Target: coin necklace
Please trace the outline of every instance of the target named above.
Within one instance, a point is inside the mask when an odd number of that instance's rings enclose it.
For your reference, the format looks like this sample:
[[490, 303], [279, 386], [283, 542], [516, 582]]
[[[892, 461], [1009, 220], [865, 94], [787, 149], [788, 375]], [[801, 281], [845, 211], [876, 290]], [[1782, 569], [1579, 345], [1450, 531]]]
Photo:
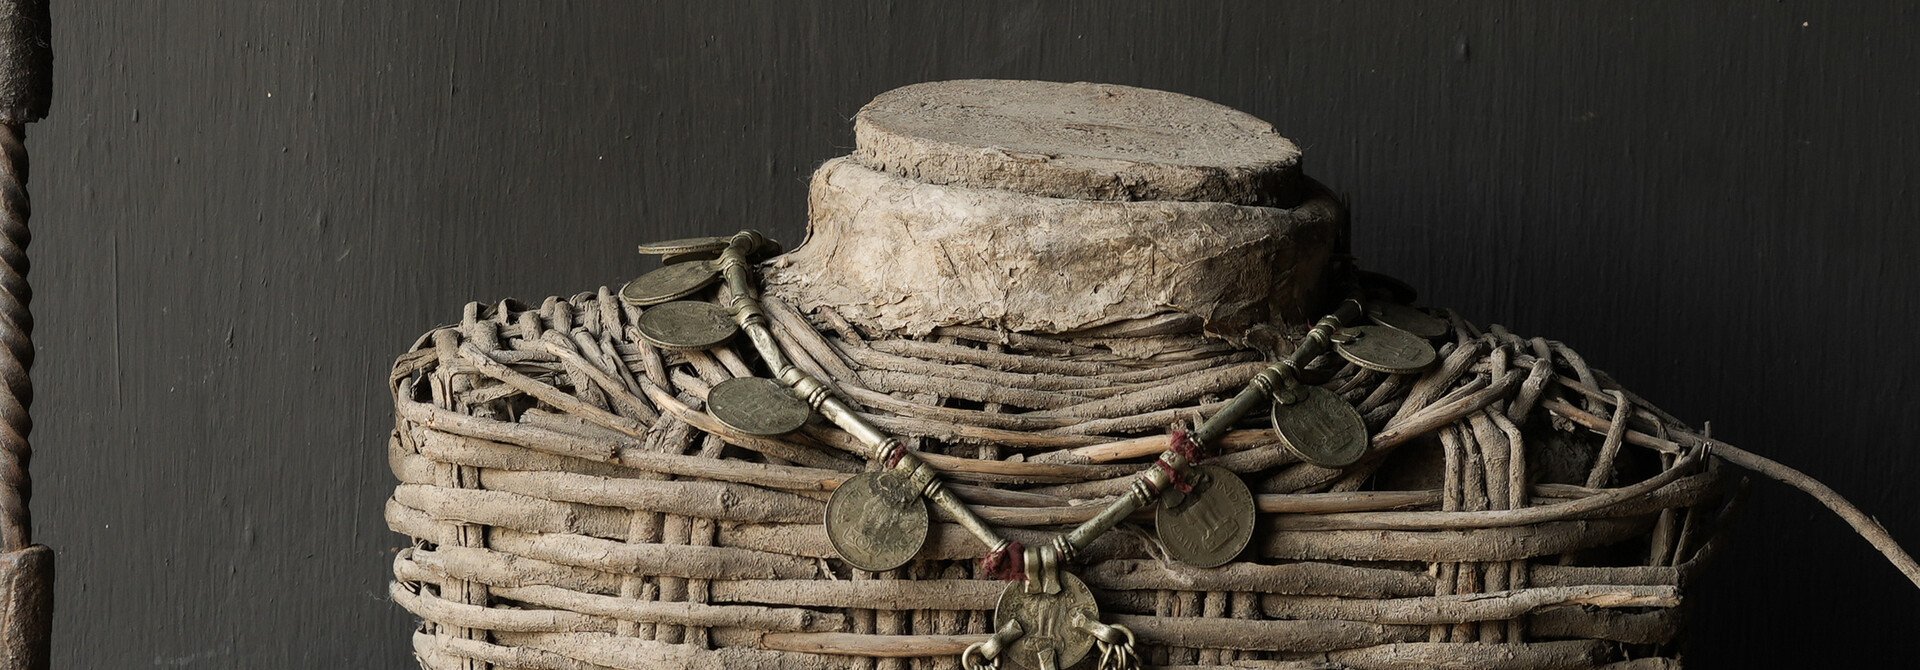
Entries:
[[[776, 381], [744, 377], [714, 386], [706, 410], [728, 428], [752, 435], [776, 435], [798, 429], [815, 412], [856, 438], [882, 468], [849, 477], [830, 497], [825, 520], [830, 541], [846, 563], [868, 571], [886, 571], [910, 562], [924, 544], [930, 530], [930, 502], [991, 549], [982, 563], [985, 571], [1013, 581], [996, 605], [996, 634], [968, 648], [961, 661], [970, 668], [1007, 661], [1020, 668], [1065, 668], [1079, 662], [1098, 645], [1104, 658], [1135, 659], [1132, 633], [1123, 626], [1103, 624], [1089, 588], [1063, 567], [1101, 536], [1140, 509], [1157, 501], [1156, 534], [1171, 556], [1202, 568], [1223, 565], [1245, 551], [1258, 515], [1253, 495], [1237, 474], [1225, 468], [1201, 464], [1211, 444], [1258, 407], [1267, 404], [1275, 433], [1290, 452], [1309, 463], [1339, 469], [1365, 457], [1369, 440], [1364, 422], [1340, 396], [1300, 381], [1303, 368], [1332, 352], [1360, 367], [1395, 374], [1413, 374], [1428, 368], [1438, 358], [1427, 338], [1443, 335], [1445, 322], [1412, 308], [1368, 309], [1365, 296], [1412, 300], [1412, 289], [1382, 274], [1363, 274], [1354, 293], [1308, 331], [1292, 353], [1258, 373], [1226, 406], [1191, 431], [1174, 430], [1167, 449], [1135, 479], [1128, 491], [1091, 518], [1041, 546], [1028, 547], [1005, 538], [943, 485], [941, 474], [897, 439], [864, 420], [825, 383], [791, 364], [772, 333], [750, 274], [750, 259], [778, 253], [779, 246], [752, 230], [725, 237], [698, 238], [642, 245], [642, 252], [680, 259], [630, 282], [621, 292], [627, 303], [644, 308], [637, 326], [643, 338], [663, 347], [696, 349], [716, 346], [737, 332], [744, 333]], [[682, 300], [722, 281], [731, 328], [715, 327], [711, 302]], [[1379, 325], [1347, 326], [1367, 315]]]

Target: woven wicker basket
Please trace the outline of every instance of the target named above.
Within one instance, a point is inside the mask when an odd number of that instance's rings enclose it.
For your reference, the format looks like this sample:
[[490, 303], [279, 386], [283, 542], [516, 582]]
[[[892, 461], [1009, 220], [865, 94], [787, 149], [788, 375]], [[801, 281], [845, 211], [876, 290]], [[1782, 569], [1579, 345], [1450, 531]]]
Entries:
[[[603, 290], [539, 306], [470, 304], [458, 325], [434, 330], [398, 361], [391, 378], [398, 418], [389, 457], [400, 483], [386, 509], [390, 528], [413, 539], [395, 560], [392, 597], [423, 620], [414, 642], [422, 668], [956, 668], [962, 647], [985, 638], [1003, 583], [979, 575], [977, 542], [943, 523], [915, 562], [886, 574], [852, 571], [836, 557], [820, 522], [826, 498], [839, 481], [864, 467], [851, 437], [821, 422], [782, 439], [733, 434], [701, 410], [707, 388], [733, 376], [764, 375], [747, 348], [665, 353], [633, 335], [637, 312]], [[1262, 528], [1239, 562], [1202, 570], [1163, 560], [1148, 532], [1109, 533], [1073, 569], [1096, 591], [1104, 617], [1138, 633], [1148, 665], [1286, 668], [1669, 668], [1674, 662], [1682, 588], [1705, 558], [1729, 501], [1716, 462], [1668, 436], [1692, 432], [1607, 379], [1558, 342], [1478, 329], [1455, 318], [1438, 366], [1421, 375], [1390, 376], [1346, 365], [1318, 371], [1368, 419], [1375, 457], [1343, 473], [1298, 462], [1254, 421], [1227, 435], [1216, 463], [1239, 472], [1259, 496]], [[771, 299], [767, 305], [780, 341], [804, 370], [834, 383], [880, 427], [909, 439], [986, 518], [1026, 543], [1084, 519], [1165, 446], [1166, 427], [1210, 413], [1261, 368], [1263, 356], [1199, 336], [1193, 322], [1162, 318], [1052, 339], [953, 326], [916, 340], [856, 330], [831, 312], [802, 313]], [[1117, 354], [1146, 336], [1160, 344], [1148, 359]]]

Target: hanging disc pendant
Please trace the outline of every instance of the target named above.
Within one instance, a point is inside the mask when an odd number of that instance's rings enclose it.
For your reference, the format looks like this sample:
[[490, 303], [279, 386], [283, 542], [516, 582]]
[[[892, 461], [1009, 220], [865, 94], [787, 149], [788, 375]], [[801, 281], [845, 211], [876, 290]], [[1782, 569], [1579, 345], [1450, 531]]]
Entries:
[[1294, 395], [1296, 401], [1289, 403], [1276, 398], [1272, 405], [1271, 418], [1273, 429], [1285, 447], [1303, 461], [1320, 467], [1336, 469], [1348, 466], [1359, 460], [1368, 451], [1370, 440], [1364, 421], [1357, 411], [1337, 394], [1316, 386], [1306, 386]]
[[708, 413], [723, 424], [742, 433], [761, 436], [776, 436], [792, 432], [804, 426], [811, 414], [809, 407], [786, 387], [775, 380], [755, 377], [741, 377], [727, 380], [713, 386], [708, 393], [706, 407]]
[[1438, 357], [1434, 349], [1426, 340], [1399, 330], [1383, 326], [1358, 326], [1340, 330], [1332, 338], [1340, 355], [1349, 361], [1364, 368], [1394, 374], [1407, 374], [1419, 372], [1432, 365]]
[[1209, 568], [1228, 563], [1243, 551], [1251, 540], [1257, 515], [1254, 499], [1249, 489], [1236, 473], [1218, 466], [1201, 465], [1190, 468], [1188, 476], [1194, 488], [1183, 496], [1177, 504], [1161, 504], [1156, 511], [1156, 534], [1172, 558], [1196, 567]]
[[[1023, 582], [1010, 583], [1000, 597], [995, 609], [994, 629], [1003, 629], [1010, 620], [1018, 620], [1024, 633], [1005, 648], [998, 657], [1014, 667], [1026, 670], [1038, 670], [1042, 668], [1069, 668], [1085, 658], [1092, 649], [1095, 638], [1081, 626], [1083, 622], [1099, 620], [1099, 609], [1089, 588], [1076, 576], [1061, 570], [1059, 575], [1060, 589], [1056, 594], [1027, 593]], [[1051, 663], [1043, 662], [1042, 657], [1051, 655]]]
[[1397, 303], [1375, 301], [1367, 305], [1367, 314], [1372, 321], [1423, 338], [1433, 338], [1445, 335], [1450, 329], [1450, 324], [1445, 320], [1418, 308]]
[[661, 258], [661, 265], [673, 265], [701, 261], [710, 261], [718, 259], [721, 254], [721, 250], [699, 250], [667, 255]]
[[659, 347], [677, 350], [708, 349], [726, 341], [738, 331], [738, 326], [724, 309], [711, 303], [696, 301], [678, 301], [654, 306], [641, 313], [636, 322], [636, 329], [645, 340]]
[[719, 280], [718, 265], [712, 261], [697, 261], [668, 265], [651, 271], [627, 283], [621, 290], [621, 298], [631, 305], [645, 307], [677, 300], [694, 294]]
[[930, 527], [930, 518], [927, 504], [911, 486], [907, 472], [891, 470], [861, 473], [850, 478], [835, 489], [826, 507], [825, 524], [830, 541], [841, 558], [858, 569], [874, 572], [895, 569], [911, 560], [926, 542]]
[[695, 237], [646, 243], [639, 246], [639, 252], [643, 254], [666, 256], [696, 252], [709, 252], [717, 254], [728, 245], [730, 239], [723, 237]]

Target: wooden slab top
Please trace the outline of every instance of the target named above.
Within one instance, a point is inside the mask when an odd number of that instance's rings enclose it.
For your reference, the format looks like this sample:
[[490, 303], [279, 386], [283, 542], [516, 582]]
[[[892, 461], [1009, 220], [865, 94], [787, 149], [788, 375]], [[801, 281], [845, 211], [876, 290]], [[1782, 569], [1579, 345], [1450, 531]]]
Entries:
[[1121, 85], [1004, 80], [956, 80], [910, 85], [879, 95], [855, 116], [856, 159], [867, 166], [927, 183], [1001, 189], [1048, 197], [1099, 200], [1162, 200], [1284, 206], [1297, 199], [1300, 152], [1294, 143], [1278, 134], [1270, 124], [1238, 110], [1191, 96]]

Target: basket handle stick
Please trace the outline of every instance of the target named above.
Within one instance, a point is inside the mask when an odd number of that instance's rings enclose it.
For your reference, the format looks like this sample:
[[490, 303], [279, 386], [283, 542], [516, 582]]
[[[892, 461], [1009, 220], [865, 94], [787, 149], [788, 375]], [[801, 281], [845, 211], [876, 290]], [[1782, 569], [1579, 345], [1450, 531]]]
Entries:
[[1730, 463], [1801, 490], [1829, 509], [1854, 529], [1856, 533], [1866, 540], [1917, 587], [1920, 587], [1920, 564], [1896, 542], [1881, 524], [1825, 484], [1793, 468], [1772, 460], [1716, 440], [1704, 440], [1712, 453]]

